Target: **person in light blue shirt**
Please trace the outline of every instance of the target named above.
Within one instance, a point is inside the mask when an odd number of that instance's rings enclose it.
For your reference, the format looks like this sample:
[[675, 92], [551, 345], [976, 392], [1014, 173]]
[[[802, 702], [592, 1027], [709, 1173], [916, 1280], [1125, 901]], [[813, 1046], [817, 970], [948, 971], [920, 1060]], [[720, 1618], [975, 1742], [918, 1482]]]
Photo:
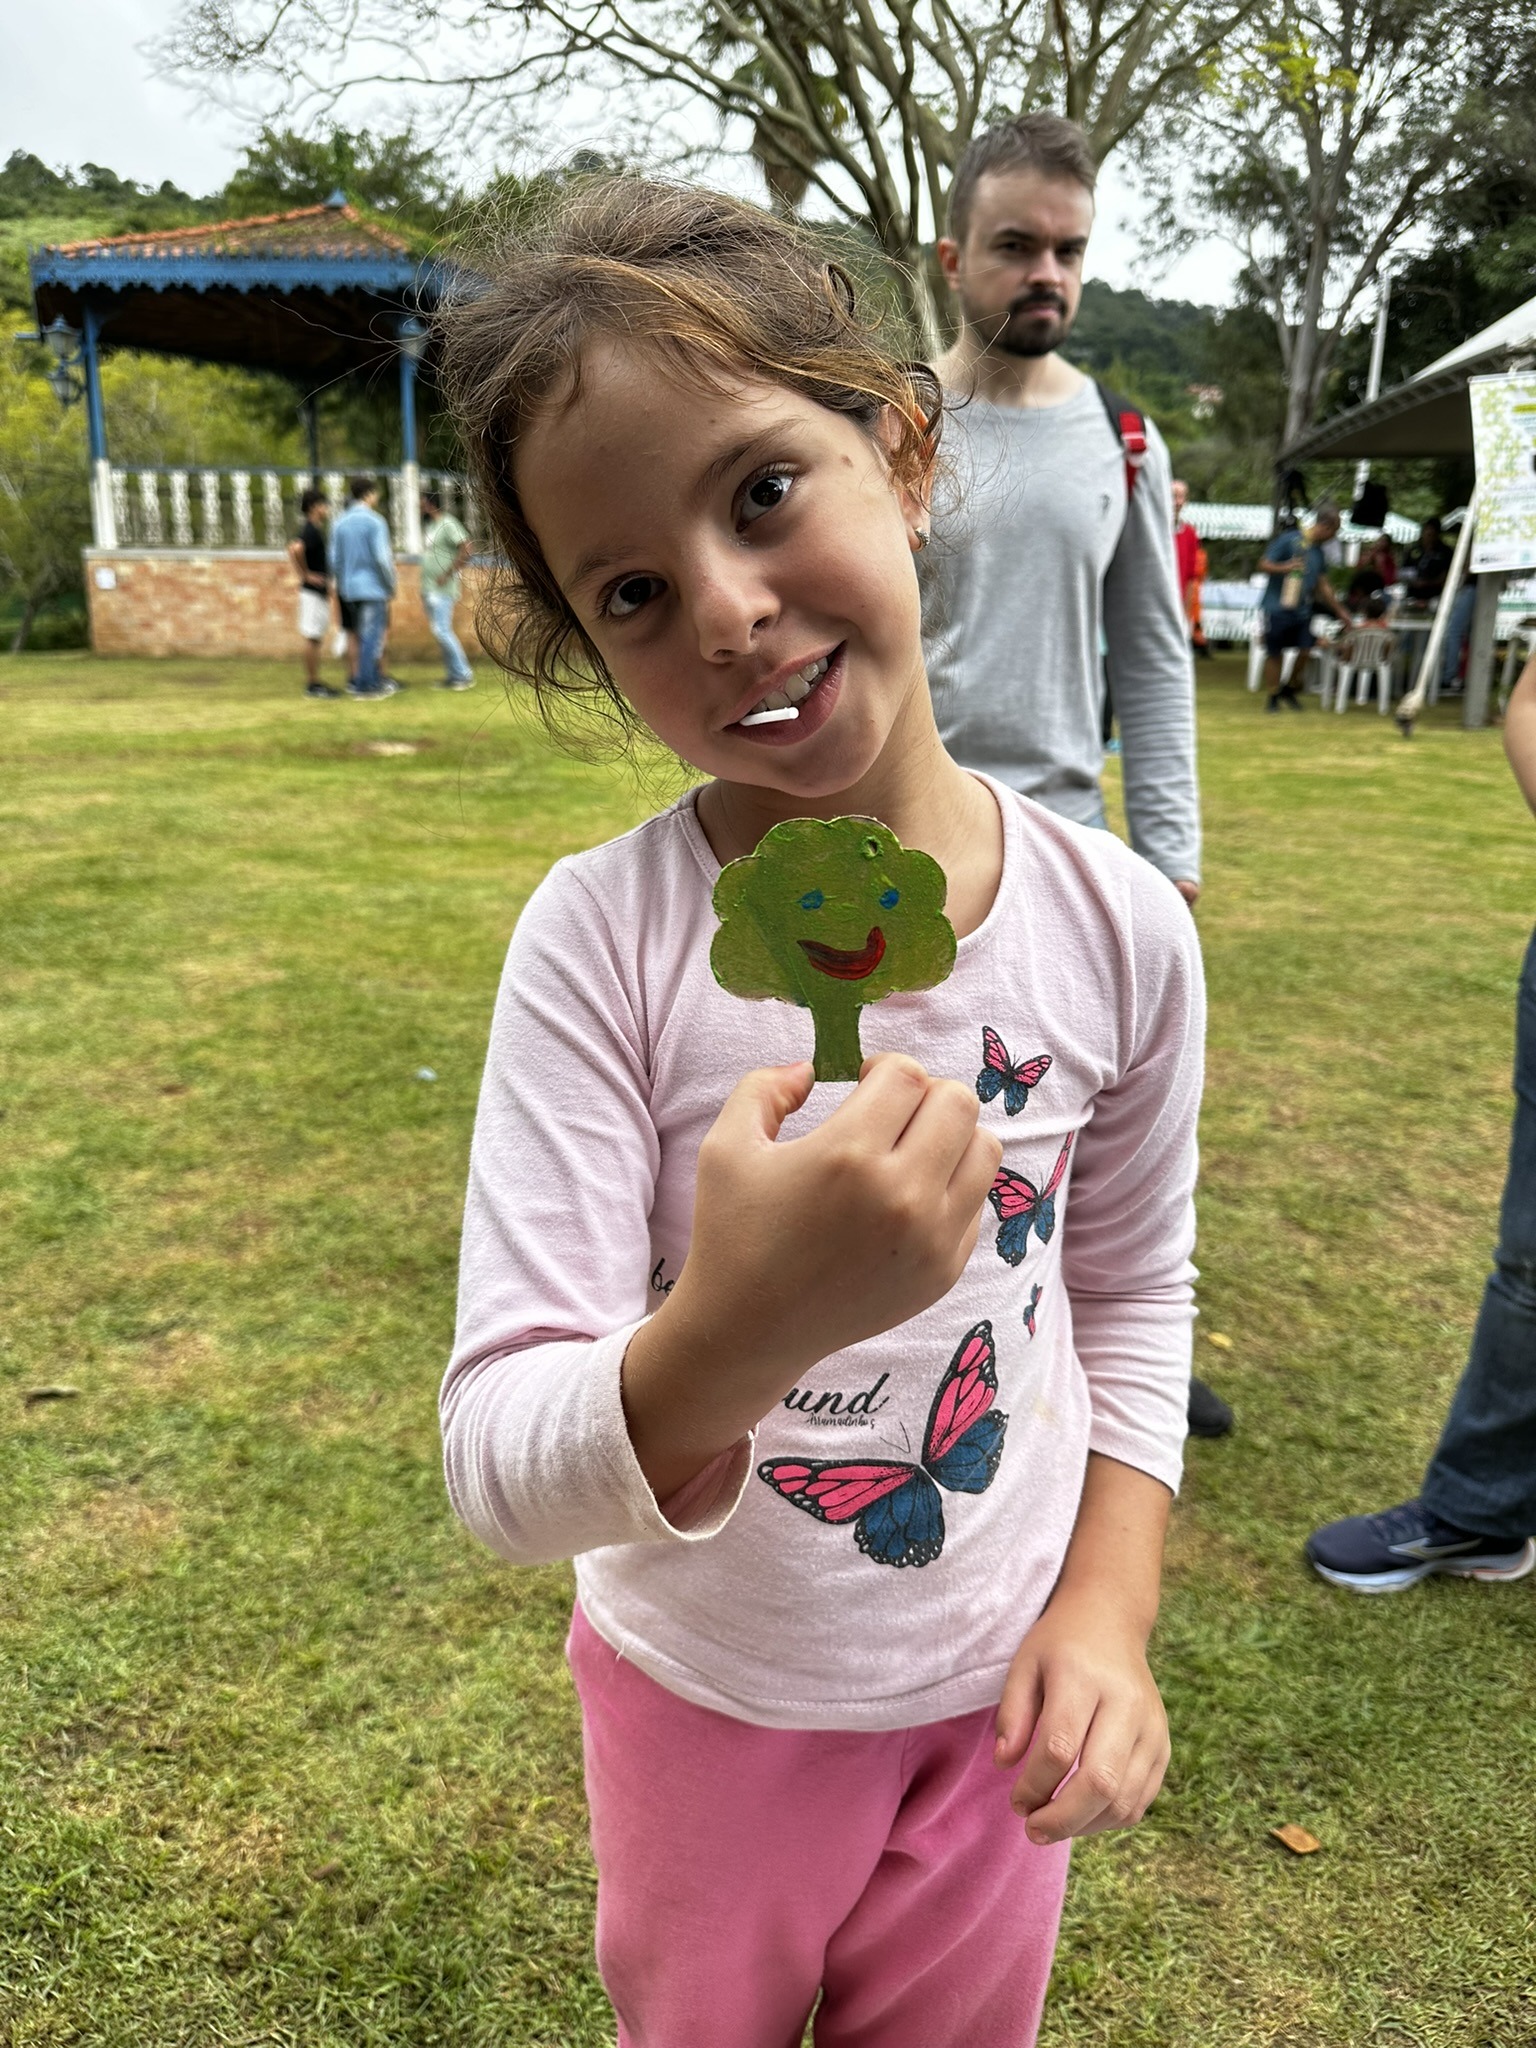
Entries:
[[332, 571], [345, 625], [357, 635], [358, 656], [356, 672], [347, 690], [356, 697], [375, 697], [391, 695], [396, 687], [381, 676], [379, 666], [387, 621], [388, 605], [397, 585], [389, 528], [377, 509], [378, 487], [373, 477], [355, 476], [350, 483], [350, 502], [331, 528]]
[[1310, 623], [1315, 608], [1326, 605], [1347, 629], [1354, 623], [1332, 590], [1327, 575], [1326, 545], [1337, 535], [1341, 519], [1334, 506], [1319, 506], [1310, 534], [1304, 537], [1297, 528], [1285, 528], [1272, 537], [1258, 566], [1269, 579], [1260, 604], [1265, 626], [1267, 711], [1277, 713], [1283, 700], [1291, 709], [1301, 710], [1301, 699], [1295, 683], [1284, 675], [1283, 656], [1290, 648], [1305, 656], [1314, 643]]

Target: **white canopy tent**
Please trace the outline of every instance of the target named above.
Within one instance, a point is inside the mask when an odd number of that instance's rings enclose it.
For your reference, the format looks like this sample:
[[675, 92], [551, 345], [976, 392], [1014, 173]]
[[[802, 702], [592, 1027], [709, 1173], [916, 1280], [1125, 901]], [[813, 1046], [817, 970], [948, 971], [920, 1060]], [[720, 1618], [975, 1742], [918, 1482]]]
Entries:
[[[1318, 457], [1429, 456], [1472, 453], [1473, 435], [1469, 382], [1474, 376], [1494, 375], [1536, 366], [1536, 301], [1535, 297], [1396, 386], [1310, 430], [1282, 452], [1281, 460], [1290, 467]], [[1508, 579], [1502, 572], [1477, 576], [1477, 596], [1468, 657], [1464, 722], [1469, 728], [1485, 723], [1501, 594]], [[1438, 647], [1438, 634], [1426, 649], [1421, 685], [1405, 706], [1411, 720]]]
[[1535, 297], [1401, 383], [1311, 429], [1283, 452], [1280, 460], [1291, 466], [1319, 457], [1431, 456], [1470, 453], [1473, 445], [1468, 381], [1472, 376], [1492, 374], [1522, 366], [1523, 359], [1536, 358], [1536, 301]]

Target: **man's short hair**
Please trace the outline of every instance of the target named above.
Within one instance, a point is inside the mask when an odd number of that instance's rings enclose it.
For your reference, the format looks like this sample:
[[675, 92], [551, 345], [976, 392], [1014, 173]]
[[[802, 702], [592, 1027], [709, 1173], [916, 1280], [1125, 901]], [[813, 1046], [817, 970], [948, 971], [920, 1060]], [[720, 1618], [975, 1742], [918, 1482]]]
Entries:
[[432, 507], [434, 511], [441, 511], [442, 500], [440, 492], [434, 489], [424, 489], [421, 493], [422, 500]]
[[375, 477], [359, 473], [350, 479], [349, 488], [350, 497], [355, 501], [360, 501], [368, 495], [375, 492], [378, 487]]
[[303, 514], [308, 515], [318, 506], [329, 504], [328, 492], [320, 488], [311, 487], [304, 490], [300, 499], [300, 509]]
[[1091, 194], [1095, 191], [1098, 167], [1081, 126], [1049, 113], [1029, 113], [974, 136], [960, 159], [951, 184], [948, 203], [950, 236], [964, 244], [977, 185], [985, 175], [1031, 169], [1047, 177], [1076, 181]]
[[1313, 525], [1330, 519], [1336, 528], [1341, 524], [1341, 514], [1338, 506], [1328, 501], [1323, 501], [1316, 506], [1313, 515]]

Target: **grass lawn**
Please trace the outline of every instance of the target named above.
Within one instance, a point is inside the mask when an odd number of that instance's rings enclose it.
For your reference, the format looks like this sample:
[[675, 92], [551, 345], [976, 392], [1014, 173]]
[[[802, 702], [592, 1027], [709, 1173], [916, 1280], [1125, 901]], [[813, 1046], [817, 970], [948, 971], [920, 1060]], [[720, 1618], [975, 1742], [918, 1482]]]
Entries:
[[[461, 1181], [494, 984], [516, 910], [553, 857], [623, 829], [650, 806], [623, 773], [555, 758], [489, 687], [459, 698], [419, 690], [379, 706], [305, 702], [288, 671], [260, 664], [105, 663], [61, 655], [0, 661], [4, 1031], [0, 1118], [0, 2044], [454, 2045], [583, 2048], [612, 2039], [593, 1968], [576, 1713], [560, 1655], [569, 1573], [509, 1571], [475, 1549], [447, 1514], [433, 1401], [451, 1329]], [[1265, 719], [1227, 659], [1200, 676], [1209, 887], [1200, 911], [1213, 999], [1201, 1230], [1203, 1370], [1238, 1406], [1236, 1438], [1192, 1447], [1154, 1658], [1175, 1726], [1170, 1786], [1142, 1830], [1079, 1851], [1044, 2040], [1054, 2048], [1529, 2048], [1536, 2040], [1535, 1579], [1504, 1590], [1436, 1582], [1398, 1599], [1364, 1603], [1323, 1588], [1297, 1557], [1313, 1522], [1411, 1494], [1462, 1361], [1491, 1241], [1507, 1131], [1514, 979], [1532, 915], [1535, 838], [1492, 733], [1463, 734], [1443, 710], [1407, 746], [1372, 712]], [[1293, 1859], [1267, 1833], [1288, 1820], [1317, 1834], [1323, 1853]]]

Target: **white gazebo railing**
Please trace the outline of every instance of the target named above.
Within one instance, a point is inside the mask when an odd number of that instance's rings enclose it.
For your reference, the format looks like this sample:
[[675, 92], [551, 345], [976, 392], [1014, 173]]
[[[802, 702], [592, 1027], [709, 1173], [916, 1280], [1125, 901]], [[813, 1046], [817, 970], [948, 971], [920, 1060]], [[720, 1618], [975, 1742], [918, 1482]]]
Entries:
[[[145, 466], [111, 467], [110, 483], [114, 530], [112, 549], [273, 551], [284, 549], [302, 524], [301, 494], [317, 480], [328, 494], [334, 516], [348, 501], [348, 472], [326, 471], [318, 480], [310, 470], [275, 466], [261, 468]], [[418, 486], [439, 492], [444, 509], [461, 520], [478, 550], [485, 540], [485, 530], [466, 480], [455, 472], [417, 471]], [[408, 553], [411, 534], [407, 494], [400, 471], [377, 470], [381, 510], [388, 517], [396, 553]]]

